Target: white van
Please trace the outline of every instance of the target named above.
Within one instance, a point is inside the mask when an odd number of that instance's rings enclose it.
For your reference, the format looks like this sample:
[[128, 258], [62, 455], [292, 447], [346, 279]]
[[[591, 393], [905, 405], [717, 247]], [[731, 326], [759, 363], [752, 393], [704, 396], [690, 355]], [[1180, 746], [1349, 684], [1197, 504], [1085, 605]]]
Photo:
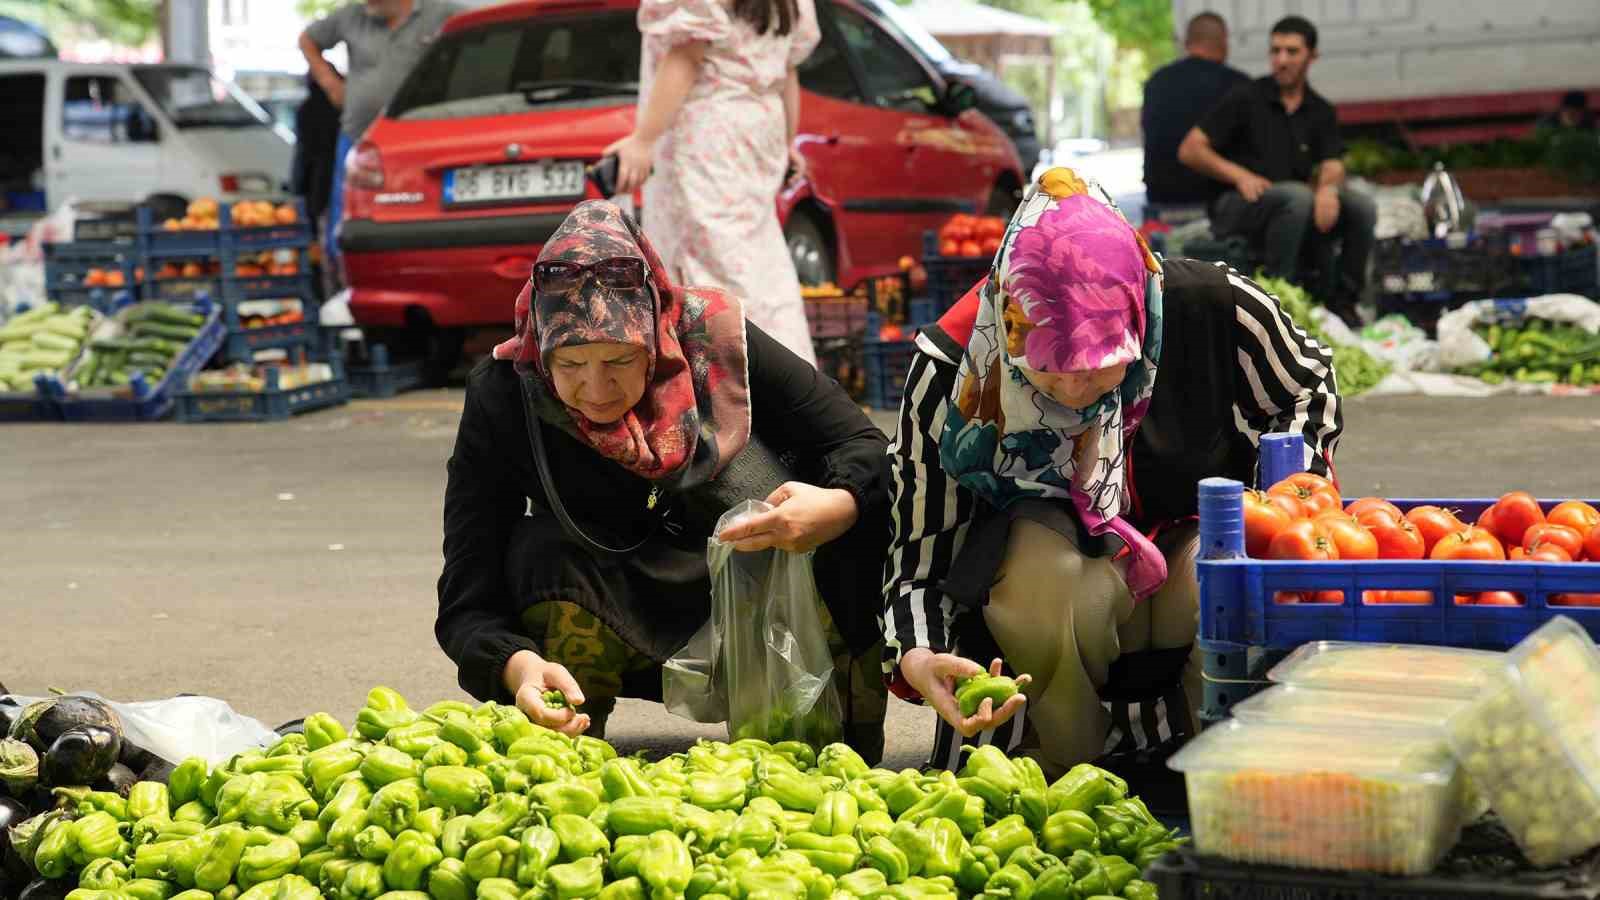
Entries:
[[203, 196], [228, 201], [283, 194], [289, 174], [293, 149], [290, 136], [275, 127], [259, 105], [202, 66], [174, 64], [92, 64], [49, 59], [0, 60], [0, 198], [0, 218], [12, 219], [3, 230], [12, 232], [31, 206], [35, 218], [70, 198], [90, 204], [138, 203], [155, 196], [183, 202]]

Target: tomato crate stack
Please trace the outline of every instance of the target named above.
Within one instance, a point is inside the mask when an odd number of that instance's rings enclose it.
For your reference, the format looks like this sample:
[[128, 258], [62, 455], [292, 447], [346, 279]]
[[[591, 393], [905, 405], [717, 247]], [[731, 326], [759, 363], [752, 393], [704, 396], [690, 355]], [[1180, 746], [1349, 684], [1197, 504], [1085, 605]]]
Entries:
[[[980, 241], [941, 236], [941, 232], [928, 231], [924, 233], [922, 266], [926, 273], [928, 298], [933, 301], [935, 313], [941, 313], [950, 308], [975, 285], [988, 276], [1005, 227], [1002, 220], [982, 220], [985, 238]], [[958, 223], [954, 219], [941, 230], [945, 234], [974, 234], [973, 225], [966, 225], [956, 232], [948, 231]], [[994, 222], [999, 222], [999, 229], [995, 228]]]
[[47, 243], [43, 245], [46, 296], [63, 306], [89, 305], [103, 312], [108, 312], [116, 303], [138, 298], [140, 269], [137, 245], [112, 240], [96, 241], [79, 240], [71, 242]]
[[[1462, 550], [1458, 558], [1380, 559], [1267, 559], [1247, 557], [1244, 485], [1229, 479], [1203, 480], [1199, 489], [1201, 558], [1197, 564], [1200, 594], [1200, 630], [1205, 698], [1200, 717], [1209, 722], [1223, 718], [1231, 706], [1264, 686], [1264, 671], [1300, 645], [1322, 640], [1416, 644], [1500, 650], [1511, 647], [1557, 615], [1567, 615], [1594, 636], [1600, 636], [1600, 555], [1549, 551], [1531, 555], [1518, 545], [1509, 554], [1486, 527], [1495, 499], [1394, 499], [1388, 502], [1409, 518], [1420, 507], [1436, 507], [1454, 523], [1441, 541], [1479, 540], [1483, 531], [1499, 550], [1499, 557]], [[1264, 488], [1302, 470], [1305, 444], [1299, 435], [1267, 435], [1262, 440], [1261, 482]], [[1564, 501], [1523, 499], [1533, 517], [1543, 519]], [[1569, 510], [1584, 506], [1582, 500], [1564, 503]], [[1597, 561], [1559, 561], [1563, 556]]]
[[279, 202], [251, 201], [220, 205], [206, 199], [193, 202], [186, 217], [157, 222], [148, 207], [138, 212], [146, 296], [164, 299], [190, 299], [204, 295], [221, 303], [226, 336], [221, 354], [226, 361], [249, 361], [258, 349], [319, 349], [318, 306], [310, 275], [311, 230], [301, 200]]

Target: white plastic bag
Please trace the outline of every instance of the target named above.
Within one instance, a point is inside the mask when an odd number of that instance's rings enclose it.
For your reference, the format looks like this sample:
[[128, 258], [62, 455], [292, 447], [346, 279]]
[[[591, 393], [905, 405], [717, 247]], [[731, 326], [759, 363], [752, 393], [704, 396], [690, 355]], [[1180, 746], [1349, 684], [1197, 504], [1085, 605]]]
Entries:
[[1531, 318], [1574, 325], [1592, 333], [1600, 333], [1600, 303], [1576, 294], [1553, 294], [1525, 299], [1495, 299], [1474, 301], [1442, 315], [1438, 321], [1439, 365], [1445, 372], [1488, 362], [1492, 354], [1491, 348], [1471, 327], [1478, 324], [1518, 325]]
[[[842, 732], [842, 705], [833, 679], [834, 667], [819, 613], [820, 599], [812, 574], [812, 554], [798, 554], [774, 549], [742, 553], [712, 537], [708, 542], [707, 556], [712, 580], [712, 613], [706, 625], [664, 666], [663, 700], [672, 713], [706, 723], [727, 720], [732, 739], [801, 740], [819, 746], [839, 739]], [[719, 534], [742, 517], [772, 509], [768, 504], [750, 499], [723, 514], [714, 533]]]
[[[76, 695], [100, 699], [109, 704], [122, 720], [125, 739], [174, 765], [191, 756], [200, 756], [214, 766], [247, 749], [268, 746], [277, 741], [280, 736], [258, 720], [238, 714], [226, 701], [211, 697], [189, 696], [125, 703], [113, 701], [87, 690]], [[11, 698], [24, 706], [45, 698], [15, 696]]]

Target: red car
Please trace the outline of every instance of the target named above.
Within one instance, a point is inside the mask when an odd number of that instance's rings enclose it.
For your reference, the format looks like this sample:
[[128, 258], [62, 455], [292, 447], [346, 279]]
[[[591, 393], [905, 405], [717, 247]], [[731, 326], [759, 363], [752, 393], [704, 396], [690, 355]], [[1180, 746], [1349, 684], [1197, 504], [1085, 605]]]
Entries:
[[[524, 0], [465, 12], [452, 19], [348, 160], [344, 218], [340, 239], [354, 318], [374, 339], [413, 348], [428, 334], [438, 363], [452, 362], [466, 329], [509, 324], [513, 302], [544, 242], [578, 201], [598, 195], [583, 174], [605, 146], [631, 131], [637, 102], [640, 38], [635, 22], [637, 0]], [[1007, 136], [972, 107], [975, 98], [967, 86], [952, 87], [854, 0], [817, 0], [823, 40], [799, 70], [804, 96], [797, 145], [806, 158], [810, 177], [775, 199], [803, 282], [849, 284], [897, 270], [899, 257], [921, 253], [921, 234], [957, 212], [1008, 212], [1022, 184], [1021, 164]]]

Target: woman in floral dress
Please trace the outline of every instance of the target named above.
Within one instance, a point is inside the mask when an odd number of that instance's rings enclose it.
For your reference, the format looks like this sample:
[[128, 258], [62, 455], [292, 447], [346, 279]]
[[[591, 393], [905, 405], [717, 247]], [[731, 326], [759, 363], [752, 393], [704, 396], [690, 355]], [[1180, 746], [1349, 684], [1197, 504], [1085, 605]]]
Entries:
[[639, 115], [634, 132], [606, 149], [619, 157], [618, 193], [628, 194], [643, 184], [643, 225], [675, 280], [688, 285], [716, 285], [746, 300], [746, 317], [803, 359], [815, 363], [797, 277], [776, 213], [775, 198], [790, 166], [803, 175], [804, 161], [791, 150], [800, 108], [796, 67], [817, 44], [820, 34], [811, 0], [643, 0], [637, 18], [643, 38]]

